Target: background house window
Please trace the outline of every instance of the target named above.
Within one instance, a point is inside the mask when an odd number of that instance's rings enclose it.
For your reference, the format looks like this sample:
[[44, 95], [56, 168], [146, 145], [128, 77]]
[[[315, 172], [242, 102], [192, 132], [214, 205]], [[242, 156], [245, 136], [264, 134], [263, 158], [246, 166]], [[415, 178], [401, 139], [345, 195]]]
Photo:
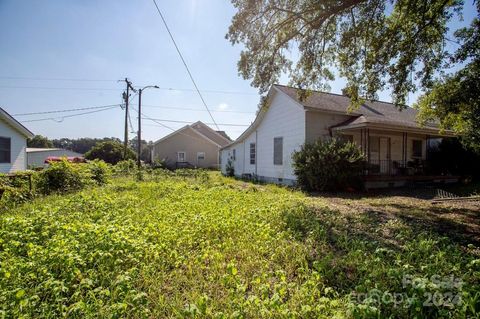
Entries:
[[275, 137], [274, 140], [274, 148], [273, 157], [274, 165], [283, 165], [283, 137]]
[[205, 158], [205, 152], [197, 152], [197, 160], [204, 160]]
[[177, 155], [177, 161], [180, 162], [186, 162], [186, 152], [178, 152]]
[[232, 154], [234, 155], [232, 156], [234, 161], [236, 160], [236, 149], [233, 149]]
[[250, 163], [251, 165], [255, 164], [256, 158], [256, 144], [254, 143], [250, 143]]
[[11, 159], [11, 140], [10, 138], [0, 137], [0, 163], [10, 163]]
[[412, 157], [419, 158], [423, 157], [422, 156], [422, 140], [412, 140]]
[[354, 139], [353, 140], [353, 135], [340, 135], [340, 139], [341, 141], [346, 143], [348, 142], [353, 143]]

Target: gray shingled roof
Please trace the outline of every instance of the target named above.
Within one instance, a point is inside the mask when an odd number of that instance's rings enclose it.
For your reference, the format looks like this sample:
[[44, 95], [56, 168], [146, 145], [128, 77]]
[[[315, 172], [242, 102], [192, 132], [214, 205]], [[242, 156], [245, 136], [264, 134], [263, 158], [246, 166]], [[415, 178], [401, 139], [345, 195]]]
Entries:
[[[377, 101], [367, 101], [357, 109], [349, 112], [350, 98], [346, 96], [337, 94], [315, 91], [310, 94], [306, 100], [300, 101], [298, 93], [300, 89], [279, 85], [274, 85], [277, 89], [286, 94], [300, 104], [307, 108], [327, 111], [332, 112], [339, 112], [354, 116], [358, 116], [358, 118], [347, 124], [349, 125], [367, 123], [387, 124], [403, 126], [421, 128], [416, 119], [417, 111], [410, 107], [400, 110], [392, 103]], [[437, 128], [437, 125], [431, 123], [425, 126], [432, 128]]]

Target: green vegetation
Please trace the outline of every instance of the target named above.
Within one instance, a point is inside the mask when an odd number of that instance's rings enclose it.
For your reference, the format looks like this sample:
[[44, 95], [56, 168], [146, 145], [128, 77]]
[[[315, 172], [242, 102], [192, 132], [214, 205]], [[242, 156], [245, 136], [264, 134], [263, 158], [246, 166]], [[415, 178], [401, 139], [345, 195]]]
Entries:
[[97, 143], [92, 149], [85, 153], [85, 158], [91, 160], [97, 159], [105, 161], [106, 163], [115, 164], [123, 160], [134, 159], [136, 158], [135, 152], [128, 146], [126, 154], [124, 154], [124, 146], [122, 143], [115, 141], [106, 141]]
[[364, 156], [356, 144], [349, 142], [345, 142], [335, 139], [325, 141], [319, 140], [313, 143], [308, 143], [302, 146], [300, 150], [294, 152], [292, 157], [295, 174], [298, 178], [298, 183], [305, 189], [310, 191], [339, 190], [344, 190], [348, 188], [363, 189], [361, 177], [363, 166]]
[[[479, 211], [473, 208], [457, 209], [431, 205], [425, 201], [390, 198], [345, 199], [339, 198], [313, 198], [285, 188], [249, 184], [222, 177], [213, 172], [182, 170], [174, 172], [160, 169], [145, 173], [145, 182], [136, 182], [133, 177], [117, 177], [109, 184], [62, 195], [50, 195], [0, 213], [0, 315], [7, 318], [14, 317], [82, 318], [89, 317], [151, 317], [263, 318], [402, 317], [455, 317], [478, 316], [480, 270], [478, 220], [473, 217]], [[359, 296], [373, 291], [403, 293], [412, 299], [397, 305]], [[450, 306], [442, 302], [424, 306], [426, 295], [434, 292], [459, 294], [463, 304]], [[433, 276], [460, 278], [464, 284], [459, 288], [442, 287], [429, 280]], [[401, 284], [405, 277], [412, 279], [419, 285]]]

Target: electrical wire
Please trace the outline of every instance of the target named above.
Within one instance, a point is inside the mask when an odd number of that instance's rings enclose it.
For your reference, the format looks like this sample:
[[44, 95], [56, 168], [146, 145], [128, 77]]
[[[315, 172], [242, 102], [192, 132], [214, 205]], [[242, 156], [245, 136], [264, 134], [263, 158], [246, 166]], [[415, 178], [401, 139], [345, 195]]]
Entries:
[[[206, 110], [204, 109], [186, 107], [168, 106], [160, 106], [154, 105], [142, 104], [142, 107], [144, 107], [158, 108], [167, 109], [181, 110], [190, 111], [195, 111], [206, 112]], [[249, 114], [255, 114], [256, 112], [239, 111], [229, 110], [211, 110], [211, 112], [226, 113], [230, 113]], [[135, 105], [137, 104], [132, 104]]]
[[92, 111], [75, 114], [69, 115], [67, 115], [60, 117], [60, 121], [59, 118], [49, 117], [51, 118], [46, 118], [36, 119], [21, 121], [22, 123], [33, 122], [44, 121], [51, 120], [59, 123], [64, 121], [66, 118], [70, 118], [78, 116], [100, 112], [108, 110], [119, 107], [121, 105], [117, 105], [110, 107]]
[[93, 79], [73, 78], [54, 78], [34, 77], [29, 77], [9, 76], [0, 76], [0, 79], [17, 80], [24, 80], [45, 81], [60, 81], [91, 82], [113, 82], [117, 80], [97, 79]]
[[[150, 120], [155, 121], [166, 122], [177, 123], [192, 124], [197, 122], [188, 121], [174, 120], [164, 119], [160, 119], [148, 118], [142, 117], [142, 119]], [[245, 124], [241, 124], [223, 123], [218, 123], [218, 125], [223, 126], [231, 126], [246, 127], [250, 125]], [[217, 123], [205, 123], [203, 124], [212, 125]]]
[[24, 113], [12, 114], [12, 116], [23, 116], [38, 115], [45, 114], [60, 113], [67, 112], [80, 111], [94, 109], [98, 109], [110, 107], [119, 105], [117, 104], [110, 104], [112, 105], [108, 105], [91, 107], [80, 108], [68, 109], [57, 110], [47, 111], [34, 112]]
[[217, 128], [218, 130], [219, 128], [217, 124], [216, 124], [215, 120], [206, 103], [198, 87], [182, 54], [173, 36], [163, 15], [156, 2], [156, 0], [152, 0], [158, 12], [173, 43], [179, 56], [182, 61], [189, 76], [198, 94], [209, 114], [213, 122]]

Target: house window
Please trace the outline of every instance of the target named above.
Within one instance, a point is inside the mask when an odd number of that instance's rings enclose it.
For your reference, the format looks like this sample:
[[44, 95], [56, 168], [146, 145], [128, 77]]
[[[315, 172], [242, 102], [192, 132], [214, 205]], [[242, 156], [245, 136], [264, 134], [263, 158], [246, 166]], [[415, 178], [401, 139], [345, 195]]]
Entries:
[[10, 163], [11, 161], [11, 139], [9, 138], [4, 137], [0, 137], [0, 163]]
[[256, 160], [256, 144], [254, 143], [250, 143], [250, 164], [253, 165], [255, 164]]
[[197, 160], [204, 160], [205, 158], [205, 152], [197, 152]]
[[232, 155], [234, 162], [236, 159], [236, 149], [233, 149], [232, 153], [233, 151], [233, 157]]
[[180, 163], [186, 162], [186, 152], [178, 152], [177, 155], [177, 162], [182, 162]]
[[352, 143], [353, 143], [353, 135], [341, 135], [340, 138], [341, 141], [345, 143], [349, 142]]
[[422, 156], [422, 140], [412, 140], [412, 157], [419, 158], [423, 157]]
[[283, 137], [275, 137], [274, 140], [274, 146], [273, 157], [274, 165], [283, 165]]

